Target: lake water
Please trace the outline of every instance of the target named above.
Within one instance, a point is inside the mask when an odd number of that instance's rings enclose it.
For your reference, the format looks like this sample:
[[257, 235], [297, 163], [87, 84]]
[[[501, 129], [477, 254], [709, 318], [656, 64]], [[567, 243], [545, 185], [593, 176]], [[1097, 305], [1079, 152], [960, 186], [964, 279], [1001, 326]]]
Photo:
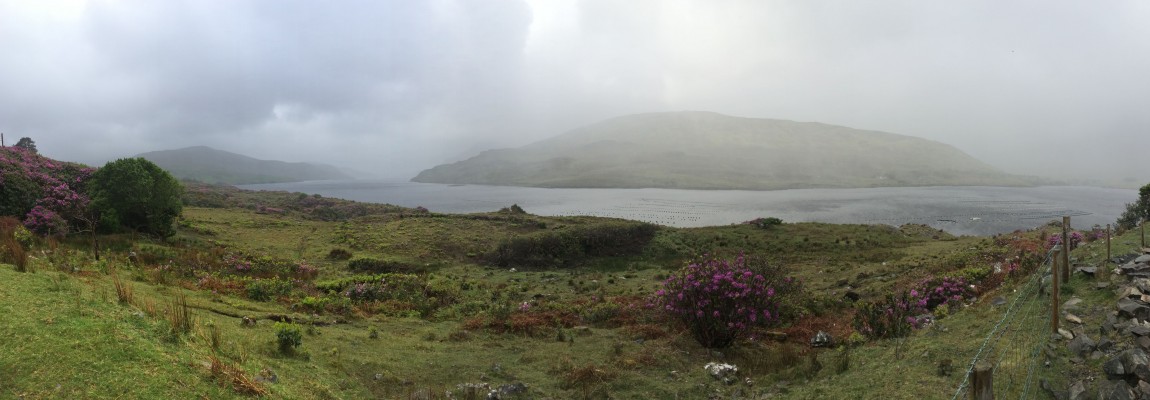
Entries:
[[696, 227], [738, 223], [761, 217], [778, 217], [787, 222], [815, 222], [901, 225], [908, 223], [924, 224], [956, 234], [985, 235], [1035, 227], [1066, 215], [1072, 216], [1072, 226], [1079, 229], [1112, 223], [1138, 195], [1134, 190], [1085, 187], [1043, 187], [1021, 188], [989, 187], [934, 187], [835, 189], [804, 189], [769, 191], [751, 191], [652, 189], [559, 189], [469, 185], [451, 185], [369, 180], [321, 181], [275, 184], [243, 185], [245, 189], [299, 192], [366, 202], [385, 203], [410, 207], [423, 206], [434, 212], [453, 213], [490, 212], [516, 203], [532, 214], [551, 216], [585, 215], [631, 219], [678, 227]]

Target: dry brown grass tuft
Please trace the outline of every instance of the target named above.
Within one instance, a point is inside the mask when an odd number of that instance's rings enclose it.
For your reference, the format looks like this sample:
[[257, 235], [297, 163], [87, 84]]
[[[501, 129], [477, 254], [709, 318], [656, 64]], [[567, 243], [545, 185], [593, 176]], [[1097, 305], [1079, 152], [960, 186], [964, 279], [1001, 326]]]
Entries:
[[113, 282], [116, 292], [119, 304], [124, 305], [132, 304], [134, 299], [133, 291], [130, 284], [121, 280], [117, 274], [113, 274]]
[[567, 359], [557, 368], [563, 380], [563, 387], [569, 389], [580, 388], [586, 391], [591, 388], [615, 379], [617, 372], [609, 367], [604, 365], [589, 364], [581, 366], [576, 365], [572, 360]]
[[182, 334], [190, 332], [194, 324], [187, 305], [186, 298], [182, 293], [177, 295], [174, 301], [169, 305], [167, 317], [171, 325], [172, 333], [178, 334]]
[[28, 253], [21, 243], [15, 239], [15, 231], [21, 226], [17, 219], [10, 217], [2, 217], [0, 220], [0, 260], [10, 262], [14, 265], [17, 272], [28, 272]]
[[250, 396], [266, 396], [270, 393], [263, 386], [249, 377], [243, 370], [212, 355], [209, 356], [210, 362], [210, 372], [213, 378], [222, 385], [228, 385], [237, 393]]

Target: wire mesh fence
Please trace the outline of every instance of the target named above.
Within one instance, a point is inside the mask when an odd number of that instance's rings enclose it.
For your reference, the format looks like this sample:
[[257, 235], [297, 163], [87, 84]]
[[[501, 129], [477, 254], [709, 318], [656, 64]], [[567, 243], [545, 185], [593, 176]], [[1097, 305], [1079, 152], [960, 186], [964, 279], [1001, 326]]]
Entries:
[[1052, 272], [1052, 251], [1041, 265], [1025, 282], [1014, 289], [1014, 293], [1001, 305], [1002, 315], [987, 334], [980, 347], [966, 366], [964, 379], [956, 390], [952, 399], [966, 398], [972, 389], [971, 374], [979, 364], [989, 366], [992, 372], [994, 397], [999, 399], [1016, 398], [1022, 399], [1039, 397], [1039, 376], [1043, 371], [1042, 349], [1051, 335], [1051, 298], [1042, 290]]

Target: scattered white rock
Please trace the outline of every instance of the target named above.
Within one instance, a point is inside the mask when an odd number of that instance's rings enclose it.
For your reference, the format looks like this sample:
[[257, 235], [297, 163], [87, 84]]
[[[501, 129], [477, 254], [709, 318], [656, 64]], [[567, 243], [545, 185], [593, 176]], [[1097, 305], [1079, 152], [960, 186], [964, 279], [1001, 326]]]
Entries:
[[1081, 324], [1083, 323], [1081, 319], [1077, 316], [1073, 314], [1066, 314], [1065, 319], [1069, 322], [1077, 324]]
[[1069, 300], [1067, 300], [1063, 305], [1063, 309], [1071, 308], [1076, 306], [1082, 302], [1082, 299], [1076, 297]]
[[737, 381], [736, 376], [738, 372], [737, 366], [731, 364], [711, 362], [705, 365], [704, 368], [713, 378], [724, 381], [725, 383], [730, 384]]
[[1074, 339], [1074, 335], [1070, 332], [1062, 328], [1059, 328], [1058, 331], [1059, 334], [1068, 340]]

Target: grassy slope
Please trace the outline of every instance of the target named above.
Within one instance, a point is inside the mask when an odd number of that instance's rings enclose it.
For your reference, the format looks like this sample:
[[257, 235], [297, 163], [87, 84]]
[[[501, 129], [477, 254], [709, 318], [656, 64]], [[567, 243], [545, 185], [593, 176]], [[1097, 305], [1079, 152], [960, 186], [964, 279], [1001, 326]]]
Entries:
[[[702, 372], [701, 365], [717, 358], [681, 332], [637, 342], [635, 333], [616, 326], [593, 324], [587, 336], [564, 333], [574, 341], [557, 342], [555, 332], [532, 336], [467, 329], [465, 313], [422, 319], [378, 315], [353, 317], [342, 323], [314, 328], [305, 336], [300, 354], [285, 357], [274, 350], [272, 325], [266, 320], [253, 328], [240, 327], [237, 319], [207, 310], [246, 315], [281, 313], [307, 318], [280, 303], [256, 301], [159, 284], [143, 269], [129, 266], [123, 254], [113, 254], [111, 263], [135, 290], [135, 302], [119, 306], [109, 277], [77, 250], [66, 264], [78, 266], [80, 273], [56, 273], [44, 258], [35, 262], [40, 272], [22, 275], [0, 267], [0, 341], [0, 392], [29, 398], [78, 397], [189, 397], [228, 398], [236, 395], [213, 382], [205, 362], [212, 353], [208, 338], [211, 325], [219, 327], [223, 340], [217, 355], [253, 376], [267, 367], [279, 374], [279, 383], [264, 385], [277, 398], [402, 398], [421, 393], [442, 393], [464, 382], [529, 383], [532, 397], [697, 398], [710, 393], [769, 393], [778, 391], [776, 383], [787, 382], [789, 398], [859, 397], [948, 398], [962, 376], [937, 377], [934, 367], [943, 356], [964, 364], [998, 311], [982, 304], [943, 320], [949, 332], [920, 331], [905, 342], [878, 340], [853, 351], [851, 368], [840, 374], [827, 367], [812, 373], [803, 343], [814, 328], [847, 333], [849, 320], [832, 313], [789, 328], [791, 344], [749, 343], [725, 350], [721, 360], [737, 364], [754, 385], [719, 386]], [[287, 216], [257, 214], [247, 210], [189, 208], [180, 236], [184, 243], [220, 243], [237, 249], [311, 260], [321, 268], [321, 280], [349, 274], [342, 263], [322, 258], [333, 247], [351, 247], [358, 254], [423, 263], [440, 276], [475, 284], [479, 289], [465, 292], [463, 301], [478, 300], [497, 290], [517, 302], [543, 292], [552, 303], [583, 303], [593, 296], [646, 295], [656, 288], [658, 280], [692, 254], [705, 252], [765, 254], [790, 266], [814, 294], [830, 299], [841, 297], [845, 282], [871, 299], [930, 273], [952, 270], [972, 262], [969, 255], [990, 249], [989, 239], [953, 238], [928, 231], [902, 232], [884, 227], [854, 225], [788, 224], [769, 231], [745, 226], [661, 230], [643, 255], [593, 260], [569, 268], [517, 271], [485, 267], [477, 255], [505, 237], [565, 225], [594, 224], [595, 218], [530, 218], [546, 223], [548, 228], [498, 221], [482, 221], [460, 217], [416, 218], [366, 217], [347, 223], [313, 221]], [[177, 292], [187, 292], [196, 322], [195, 333], [172, 337], [162, 311], [153, 316], [141, 310], [164, 308]], [[837, 357], [834, 350], [819, 353], [823, 364]], [[380, 340], [368, 337], [372, 329], [380, 331]]]

